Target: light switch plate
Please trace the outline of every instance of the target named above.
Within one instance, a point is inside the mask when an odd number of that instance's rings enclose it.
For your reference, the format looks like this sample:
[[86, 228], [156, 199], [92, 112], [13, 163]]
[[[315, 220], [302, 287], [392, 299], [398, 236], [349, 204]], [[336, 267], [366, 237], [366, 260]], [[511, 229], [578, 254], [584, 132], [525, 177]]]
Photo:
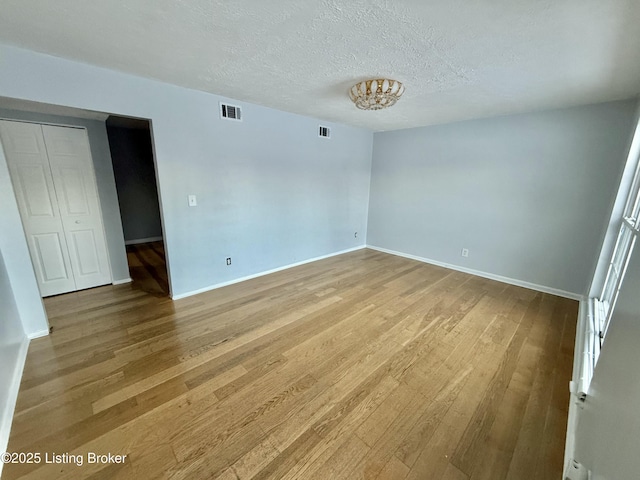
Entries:
[[197, 206], [197, 204], [196, 195], [188, 195], [188, 205], [191, 207]]

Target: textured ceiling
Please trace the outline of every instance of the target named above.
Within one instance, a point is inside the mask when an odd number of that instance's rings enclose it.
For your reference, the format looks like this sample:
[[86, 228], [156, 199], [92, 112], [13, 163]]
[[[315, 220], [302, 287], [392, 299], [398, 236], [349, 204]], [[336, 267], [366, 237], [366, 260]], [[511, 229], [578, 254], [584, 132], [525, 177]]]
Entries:
[[[343, 0], [245, 0], [227, 1], [205, 0], [2, 0], [0, 10], [0, 42], [156, 79], [317, 118], [380, 130], [389, 130], [497, 115], [627, 98], [640, 94], [640, 1], [636, 0]], [[348, 87], [360, 80], [381, 75], [404, 81], [407, 92], [393, 108], [375, 112], [357, 110], [347, 97]]]

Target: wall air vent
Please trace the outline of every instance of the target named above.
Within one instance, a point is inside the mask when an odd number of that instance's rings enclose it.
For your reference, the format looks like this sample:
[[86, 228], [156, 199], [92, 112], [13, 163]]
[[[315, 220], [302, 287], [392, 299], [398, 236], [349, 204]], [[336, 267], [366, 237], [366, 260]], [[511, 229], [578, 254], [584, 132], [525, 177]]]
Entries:
[[319, 137], [331, 138], [330, 137], [330, 128], [328, 127], [323, 126], [319, 126]]
[[241, 121], [242, 120], [241, 111], [240, 107], [227, 104], [223, 103], [220, 103], [221, 111], [221, 118], [226, 119]]

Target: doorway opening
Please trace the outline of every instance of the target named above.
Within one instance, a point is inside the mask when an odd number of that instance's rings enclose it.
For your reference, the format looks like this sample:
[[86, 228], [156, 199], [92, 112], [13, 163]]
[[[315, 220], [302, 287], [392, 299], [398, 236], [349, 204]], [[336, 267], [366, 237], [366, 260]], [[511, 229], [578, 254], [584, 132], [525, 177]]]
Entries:
[[150, 124], [148, 120], [111, 115], [106, 120], [107, 135], [110, 149], [129, 268], [133, 288], [158, 296], [169, 296], [170, 294], [158, 191]]

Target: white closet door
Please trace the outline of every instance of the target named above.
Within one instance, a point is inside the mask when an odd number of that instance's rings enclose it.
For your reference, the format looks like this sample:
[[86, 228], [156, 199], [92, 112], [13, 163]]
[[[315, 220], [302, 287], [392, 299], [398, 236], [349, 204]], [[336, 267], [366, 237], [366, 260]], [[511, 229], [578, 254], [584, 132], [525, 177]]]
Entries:
[[42, 296], [50, 296], [75, 290], [76, 288], [62, 221], [57, 203], [53, 180], [45, 146], [41, 125], [6, 121], [0, 121], [0, 135], [7, 160], [35, 272]]
[[102, 218], [87, 133], [83, 129], [42, 125], [43, 132], [61, 217], [77, 290], [111, 283], [111, 277]]

